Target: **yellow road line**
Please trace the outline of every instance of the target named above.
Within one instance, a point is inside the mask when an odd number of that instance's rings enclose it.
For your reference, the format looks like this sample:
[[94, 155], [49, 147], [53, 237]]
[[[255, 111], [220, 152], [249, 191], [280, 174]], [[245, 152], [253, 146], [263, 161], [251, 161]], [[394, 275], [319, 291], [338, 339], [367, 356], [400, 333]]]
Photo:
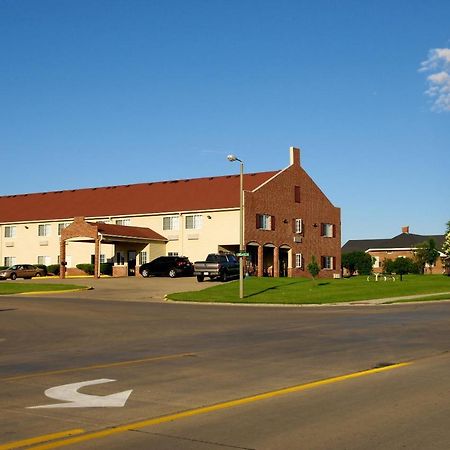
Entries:
[[144, 363], [163, 360], [172, 359], [188, 356], [194, 356], [194, 353], [183, 353], [179, 354], [167, 355], [162, 356], [117, 362], [83, 367], [76, 368], [60, 369], [51, 371], [31, 373], [31, 374], [18, 375], [10, 377], [4, 378], [0, 378], [1, 381], [13, 381], [43, 376], [68, 373], [81, 371], [122, 366]]
[[66, 438], [74, 435], [83, 433], [86, 431], [83, 429], [73, 429], [71, 430], [45, 435], [40, 436], [24, 440], [12, 442], [6, 444], [0, 445], [0, 450], [9, 450], [26, 447], [32, 445], [46, 442], [51, 441], [62, 438]]
[[83, 435], [70, 438], [33, 447], [33, 450], [46, 450], [92, 440], [107, 437], [116, 434], [178, 420], [194, 416], [239, 406], [255, 402], [293, 393], [315, 388], [321, 386], [382, 372], [406, 366], [413, 363], [400, 363], [394, 365], [353, 373], [321, 380], [305, 384], [290, 387], [229, 401], [208, 406], [193, 409], [132, 423], [127, 424], [94, 432], [89, 432]]

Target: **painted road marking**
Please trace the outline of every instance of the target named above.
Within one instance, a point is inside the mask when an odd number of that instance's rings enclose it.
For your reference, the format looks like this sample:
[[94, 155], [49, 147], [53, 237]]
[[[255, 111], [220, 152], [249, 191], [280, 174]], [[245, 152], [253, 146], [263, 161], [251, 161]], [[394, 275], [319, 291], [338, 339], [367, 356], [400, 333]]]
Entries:
[[412, 362], [406, 362], [374, 369], [344, 375], [321, 380], [313, 382], [272, 391], [212, 405], [193, 409], [128, 424], [93, 432], [89, 432], [85, 434], [46, 444], [33, 447], [33, 450], [48, 450], [60, 447], [110, 436], [116, 434], [178, 420], [194, 416], [231, 408], [247, 404], [280, 396], [307, 390], [338, 382], [387, 371], [407, 366]]
[[4, 378], [0, 378], [0, 380], [5, 381], [13, 381], [43, 376], [76, 372], [81, 371], [85, 371], [97, 369], [107, 368], [130, 365], [172, 359], [183, 357], [192, 356], [196, 355], [192, 353], [182, 353], [180, 354], [167, 355], [156, 357], [152, 357], [140, 359], [117, 362], [98, 365], [87, 366], [83, 367], [76, 368], [60, 369], [51, 371], [34, 373], [21, 375], [17, 375], [9, 377]]
[[11, 450], [26, 447], [32, 445], [51, 441], [62, 438], [66, 438], [74, 435], [83, 433], [86, 431], [83, 429], [74, 429], [52, 434], [44, 435], [32, 438], [0, 445], [0, 450]]
[[29, 407], [26, 409], [51, 408], [75, 408], [98, 407], [123, 407], [132, 391], [130, 390], [103, 396], [85, 394], [78, 392], [78, 389], [87, 386], [112, 382], [117, 380], [107, 379], [98, 379], [87, 381], [62, 385], [50, 388], [45, 391], [46, 396], [54, 399], [69, 402]]

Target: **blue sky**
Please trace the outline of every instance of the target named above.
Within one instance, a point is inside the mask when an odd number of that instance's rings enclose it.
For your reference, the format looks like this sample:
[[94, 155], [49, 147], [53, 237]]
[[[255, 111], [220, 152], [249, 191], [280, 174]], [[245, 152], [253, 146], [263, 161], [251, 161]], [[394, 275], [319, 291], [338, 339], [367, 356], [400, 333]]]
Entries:
[[303, 166], [335, 205], [342, 208], [343, 244], [349, 239], [393, 237], [403, 225], [409, 225], [411, 232], [421, 234], [442, 234], [450, 217], [450, 1], [322, 1], [192, 0], [186, 1], [90, 0], [0, 0], [0, 132], [1, 172], [0, 195], [4, 195], [237, 173], [239, 168], [226, 160], [227, 153], [235, 153], [244, 160], [246, 172], [280, 169], [289, 164], [289, 146], [300, 146]]

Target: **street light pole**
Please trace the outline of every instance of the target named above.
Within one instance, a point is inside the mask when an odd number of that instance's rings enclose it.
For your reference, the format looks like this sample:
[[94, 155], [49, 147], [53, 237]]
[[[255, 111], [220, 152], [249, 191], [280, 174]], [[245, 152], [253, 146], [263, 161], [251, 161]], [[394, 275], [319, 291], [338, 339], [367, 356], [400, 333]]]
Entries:
[[240, 165], [240, 231], [239, 254], [240, 252], [239, 261], [239, 298], [242, 299], [244, 298], [244, 262], [242, 254], [245, 252], [244, 245], [244, 198], [243, 181], [244, 165], [243, 161], [238, 158], [233, 154], [231, 154], [226, 157], [230, 162], [239, 161]]

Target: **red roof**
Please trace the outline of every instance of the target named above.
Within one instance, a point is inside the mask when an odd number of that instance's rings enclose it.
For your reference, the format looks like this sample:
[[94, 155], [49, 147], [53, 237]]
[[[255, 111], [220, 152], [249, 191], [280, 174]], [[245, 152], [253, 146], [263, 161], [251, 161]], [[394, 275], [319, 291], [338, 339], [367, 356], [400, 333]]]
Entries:
[[[163, 212], [198, 211], [213, 209], [231, 208], [239, 206], [239, 175], [226, 176], [168, 181], [62, 191], [4, 196], [0, 197], [0, 223], [41, 220], [61, 220], [78, 216], [89, 217], [103, 217], [127, 215], [148, 214]], [[248, 174], [244, 174], [244, 190], [253, 190], [278, 173], [277, 171]]]
[[110, 236], [117, 237], [137, 238], [142, 239], [156, 240], [167, 241], [165, 237], [148, 228], [143, 227], [127, 226], [102, 223], [97, 221], [96, 225], [99, 233]]

